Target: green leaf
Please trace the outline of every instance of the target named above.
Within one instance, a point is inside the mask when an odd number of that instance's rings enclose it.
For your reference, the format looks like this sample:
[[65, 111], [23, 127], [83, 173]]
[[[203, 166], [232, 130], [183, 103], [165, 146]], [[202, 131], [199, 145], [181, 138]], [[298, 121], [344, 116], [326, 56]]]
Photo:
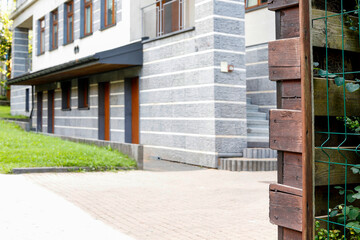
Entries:
[[342, 209], [342, 213], [345, 215], [348, 215], [350, 211], [350, 209], [347, 205], [347, 207], [345, 207]]
[[320, 66], [319, 65], [319, 63], [317, 62], [313, 62], [313, 66], [316, 67]]
[[338, 189], [342, 189], [344, 188], [340, 186], [336, 186], [333, 188]]
[[358, 192], [360, 192], [360, 186], [357, 186], [357, 188], [356, 186], [354, 190]]
[[348, 28], [353, 31], [357, 31], [357, 28], [352, 26]]
[[355, 167], [352, 167], [351, 169], [353, 173], [354, 174], [358, 174], [360, 171], [360, 169]]
[[360, 199], [360, 193], [355, 193], [357, 194], [352, 194], [352, 198], [356, 199]]
[[356, 194], [348, 194], [347, 197], [348, 202], [352, 203], [353, 202], [358, 198], [355, 198], [354, 195]]
[[340, 195], [344, 195], [345, 191], [346, 190], [340, 190], [339, 193]]
[[360, 214], [359, 209], [353, 208], [351, 208], [348, 215], [349, 220], [356, 220], [356, 219], [359, 215]]
[[342, 86], [344, 83], [345, 82], [343, 77], [335, 77], [334, 81], [335, 79], [335, 84], [338, 86]]
[[334, 210], [333, 212], [332, 210], [329, 216], [331, 217], [335, 217], [338, 213], [338, 210]]
[[344, 224], [344, 216], [341, 216], [337, 218], [337, 222], [342, 224], [343, 222]]
[[350, 92], [351, 92], [351, 93], [356, 91], [360, 89], [360, 85], [358, 84], [351, 83], [347, 83], [346, 85], [346, 89]]

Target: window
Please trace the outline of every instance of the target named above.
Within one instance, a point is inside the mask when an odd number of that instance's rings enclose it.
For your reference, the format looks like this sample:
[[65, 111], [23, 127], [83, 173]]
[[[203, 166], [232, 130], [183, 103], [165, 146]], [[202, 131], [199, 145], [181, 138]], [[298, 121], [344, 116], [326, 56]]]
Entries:
[[51, 49], [54, 49], [58, 48], [58, 11], [56, 10], [51, 13], [51, 39], [50, 41]]
[[104, 0], [104, 26], [107, 27], [115, 24], [115, 0]]
[[43, 16], [43, 18], [39, 20], [39, 42], [38, 47], [39, 45], [39, 49], [38, 53], [40, 54], [43, 54], [45, 51], [45, 19]]
[[184, 28], [184, 20], [183, 16], [184, 10], [184, 2], [180, 0], [157, 0], [156, 4], [157, 10], [157, 25], [156, 27], [157, 31], [157, 36], [159, 36], [173, 32], [181, 30]]
[[84, 36], [90, 35], [92, 32], [92, 0], [83, 0], [84, 2]]
[[267, 4], [267, 0], [246, 0], [246, 9], [249, 9], [257, 7], [263, 5]]
[[62, 110], [70, 110], [71, 108], [71, 83], [70, 81], [68, 82], [64, 82], [61, 84], [62, 94]]
[[73, 1], [71, 1], [65, 4], [65, 13], [66, 11], [65, 20], [65, 30], [66, 28], [65, 34], [66, 38], [65, 39], [65, 43], [69, 43], [73, 42], [74, 38], [74, 8], [73, 10], [74, 5]]
[[29, 112], [30, 108], [30, 103], [29, 103], [30, 101], [30, 97], [29, 90], [27, 87], [25, 94], [25, 112]]
[[78, 108], [81, 109], [88, 109], [89, 107], [89, 80], [87, 79], [79, 79], [78, 82]]

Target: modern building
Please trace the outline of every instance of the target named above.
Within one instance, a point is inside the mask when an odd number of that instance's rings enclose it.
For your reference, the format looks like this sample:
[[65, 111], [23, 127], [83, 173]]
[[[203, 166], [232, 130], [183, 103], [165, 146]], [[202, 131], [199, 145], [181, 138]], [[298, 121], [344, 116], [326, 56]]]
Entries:
[[[13, 77], [9, 82], [12, 86], [12, 114], [30, 114], [33, 128], [37, 131], [77, 137], [140, 144], [144, 145], [146, 158], [157, 158], [216, 168], [220, 157], [243, 157], [254, 147], [268, 148], [268, 131], [267, 110], [275, 105], [275, 88], [267, 79], [267, 42], [273, 39], [274, 35], [263, 37], [270, 27], [275, 29], [272, 18], [265, 23], [258, 17], [275, 18], [266, 12], [260, 0], [253, 3], [245, 15], [245, 0], [74, 0], [70, 1], [24, 0], [17, 2], [17, 7], [11, 16], [14, 21]], [[251, 38], [245, 37], [245, 25], [264, 34], [251, 33]], [[33, 31], [32, 46], [32, 56], [28, 56], [29, 31]], [[259, 24], [244, 23], [251, 19]]]

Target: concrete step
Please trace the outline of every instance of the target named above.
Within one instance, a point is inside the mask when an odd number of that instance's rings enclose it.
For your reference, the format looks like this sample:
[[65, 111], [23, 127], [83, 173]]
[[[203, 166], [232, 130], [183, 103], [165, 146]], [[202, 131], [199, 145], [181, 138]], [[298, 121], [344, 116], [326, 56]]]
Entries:
[[259, 108], [259, 106], [257, 105], [247, 104], [247, 112], [258, 112]]
[[247, 123], [248, 127], [256, 127], [261, 128], [259, 127], [269, 128], [269, 121], [267, 120], [259, 119], [261, 120], [255, 119], [247, 119]]
[[250, 158], [248, 159], [254, 158], [256, 159], [261, 158], [259, 159], [268, 158], [277, 158], [277, 151], [269, 148], [245, 148], [243, 152], [243, 157], [246, 158]]
[[249, 126], [247, 130], [248, 136], [264, 136], [268, 137], [269, 135], [269, 128], [256, 128], [250, 127], [249, 129]]
[[250, 148], [269, 148], [269, 138], [267, 135], [266, 137], [262, 136], [253, 136], [249, 135], [251, 136], [247, 136], [247, 147]]
[[266, 113], [258, 112], [247, 112], [247, 119], [252, 120], [266, 120]]
[[235, 158], [220, 158], [219, 160], [219, 164], [218, 169], [222, 170], [237, 171], [276, 171], [277, 169], [277, 158], [259, 159]]
[[246, 98], [246, 100], [247, 104], [251, 104], [251, 98]]

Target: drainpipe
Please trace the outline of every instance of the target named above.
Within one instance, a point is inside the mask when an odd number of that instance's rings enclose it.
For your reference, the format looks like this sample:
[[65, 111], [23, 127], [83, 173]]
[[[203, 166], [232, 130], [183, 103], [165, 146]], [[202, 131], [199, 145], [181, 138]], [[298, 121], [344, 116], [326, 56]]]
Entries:
[[32, 127], [32, 119], [34, 118], [32, 118], [34, 107], [34, 101], [35, 89], [33, 84], [31, 87], [32, 91], [31, 89], [32, 93], [32, 108], [30, 114], [30, 131]]

